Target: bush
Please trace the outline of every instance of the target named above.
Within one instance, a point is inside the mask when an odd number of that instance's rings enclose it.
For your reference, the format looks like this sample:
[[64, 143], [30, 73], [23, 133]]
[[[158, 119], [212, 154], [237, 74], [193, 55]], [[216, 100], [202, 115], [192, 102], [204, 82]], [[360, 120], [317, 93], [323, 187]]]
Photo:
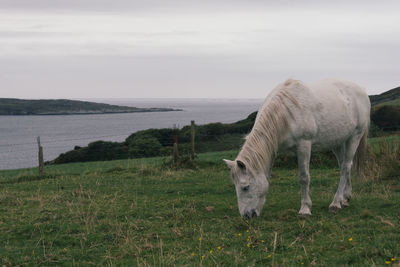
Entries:
[[400, 126], [400, 106], [393, 106], [385, 105], [381, 107], [378, 107], [372, 111], [371, 118], [372, 122], [376, 125], [381, 129], [383, 130], [390, 131], [397, 130]]
[[224, 134], [226, 129], [222, 123], [212, 123], [208, 124], [198, 127], [198, 136], [200, 140], [210, 140], [214, 139], [220, 135], [222, 135]]
[[86, 152], [85, 155], [88, 159], [90, 161], [113, 160], [116, 159], [122, 159], [127, 157], [128, 156], [127, 151], [123, 143], [114, 142], [100, 141], [97, 141], [90, 143], [87, 148], [81, 149], [77, 151], [81, 151]]
[[129, 146], [131, 146], [132, 142], [136, 139], [141, 138], [153, 137], [157, 139], [159, 143], [163, 146], [171, 146], [171, 145], [173, 141], [173, 129], [168, 128], [164, 128], [162, 129], [151, 129], [139, 131], [132, 134], [127, 138], [126, 137], [125, 143]]
[[122, 143], [114, 142], [96, 141], [91, 143], [86, 147], [82, 148], [76, 145], [73, 150], [63, 153], [52, 162], [58, 164], [72, 162], [99, 161], [110, 160], [128, 158], [128, 151], [126, 146]]
[[159, 156], [162, 148], [162, 146], [158, 139], [152, 136], [148, 136], [144, 135], [145, 136], [136, 137], [130, 142], [129, 147], [129, 156], [135, 158], [148, 157]]
[[379, 137], [384, 135], [384, 133], [381, 128], [380, 128], [372, 121], [371, 120], [368, 134], [368, 137]]

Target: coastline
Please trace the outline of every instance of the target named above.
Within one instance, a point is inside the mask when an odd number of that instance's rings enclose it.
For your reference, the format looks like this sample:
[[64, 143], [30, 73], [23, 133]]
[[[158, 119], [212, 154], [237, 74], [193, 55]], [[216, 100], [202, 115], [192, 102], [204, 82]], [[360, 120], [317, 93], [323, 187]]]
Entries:
[[102, 114], [134, 113], [147, 112], [158, 112], [183, 111], [168, 107], [139, 107], [115, 105], [85, 101], [62, 99], [32, 100], [22, 99], [0, 98], [0, 116], [39, 115], [79, 115]]
[[158, 108], [155, 108], [153, 109], [145, 109], [121, 111], [94, 111], [72, 112], [67, 111], [53, 112], [33, 113], [29, 113], [7, 114], [0, 114], [0, 116], [47, 116], [68, 115], [89, 115], [110, 114], [115, 114], [136, 113], [142, 113], [163, 112], [184, 111], [183, 109]]

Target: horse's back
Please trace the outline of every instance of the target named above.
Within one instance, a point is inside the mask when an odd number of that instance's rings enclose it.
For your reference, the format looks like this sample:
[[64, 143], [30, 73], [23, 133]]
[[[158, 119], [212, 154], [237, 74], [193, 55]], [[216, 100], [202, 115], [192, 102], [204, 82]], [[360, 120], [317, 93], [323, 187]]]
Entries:
[[294, 83], [290, 89], [292, 93], [299, 103], [300, 109], [298, 112], [294, 112], [295, 118], [291, 125], [291, 136], [294, 140], [288, 140], [290, 144], [301, 139], [307, 139], [312, 141], [314, 146], [318, 150], [322, 150], [329, 149], [338, 145], [353, 135], [363, 133], [368, 128], [370, 112], [370, 104], [368, 95], [363, 88], [351, 82], [334, 79], [329, 79], [307, 84], [300, 82]]
[[[316, 112], [314, 114], [317, 119], [327, 121], [338, 119], [344, 122], [347, 122], [355, 127], [359, 127], [363, 128], [369, 123], [370, 107], [370, 101], [365, 89], [352, 82], [335, 79], [327, 79], [314, 83], [308, 84], [308, 86], [315, 98], [313, 100], [318, 103], [314, 107]], [[311, 109], [314, 105], [310, 105]]]
[[365, 90], [365, 89], [356, 84], [352, 82], [343, 80], [335, 79], [326, 79], [313, 83], [307, 84], [317, 98], [330, 102], [334, 100], [348, 104], [352, 104], [359, 105], [358, 108], [362, 109], [361, 112], [365, 112], [370, 109], [370, 103], [368, 95]]

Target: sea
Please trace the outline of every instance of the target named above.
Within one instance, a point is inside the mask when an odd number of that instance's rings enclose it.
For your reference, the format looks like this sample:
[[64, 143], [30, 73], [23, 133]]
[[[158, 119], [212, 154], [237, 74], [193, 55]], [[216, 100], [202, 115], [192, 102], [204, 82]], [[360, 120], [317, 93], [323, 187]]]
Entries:
[[15, 116], [0, 116], [0, 170], [27, 168], [38, 166], [38, 150], [37, 137], [39, 137], [43, 148], [44, 160], [49, 161], [54, 159], [60, 154], [71, 150], [76, 146], [85, 146], [94, 141], [100, 140], [107, 141], [123, 141], [131, 134], [137, 131], [152, 128], [169, 128], [176, 127], [181, 128], [187, 125], [193, 120], [198, 125], [214, 122], [231, 123], [245, 118], [251, 113], [258, 110], [264, 99], [78, 99], [88, 101], [144, 108], [155, 107], [181, 109], [182, 111], [138, 113], [106, 114], [76, 115]]

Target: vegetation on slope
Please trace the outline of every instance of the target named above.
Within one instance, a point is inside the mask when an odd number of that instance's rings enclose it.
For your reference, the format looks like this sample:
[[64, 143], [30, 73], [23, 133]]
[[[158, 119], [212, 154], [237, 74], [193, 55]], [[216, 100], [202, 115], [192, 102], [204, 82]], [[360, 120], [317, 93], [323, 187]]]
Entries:
[[380, 103], [376, 105], [374, 105], [374, 108], [377, 108], [383, 106], [400, 106], [400, 98], [396, 98], [398, 99], [388, 101], [386, 102]]
[[[86, 161], [107, 160], [130, 158], [136, 158], [172, 155], [173, 135], [177, 133], [179, 142], [179, 149], [181, 154], [186, 154], [190, 151], [191, 133], [190, 126], [186, 126], [181, 129], [173, 129], [169, 128], [159, 129], [150, 129], [136, 132], [131, 135], [123, 142], [112, 142], [98, 141], [91, 143], [86, 147], [75, 147], [75, 149], [62, 154], [53, 161], [53, 163], [82, 162]], [[196, 126], [196, 153], [237, 149], [242, 145], [244, 139], [244, 135], [250, 131], [254, 123], [257, 112], [254, 112], [245, 119], [232, 124], [212, 123], [204, 125]]]
[[385, 105], [374, 108], [373, 107], [371, 114], [371, 121], [382, 130], [385, 131], [395, 131], [399, 129], [400, 129], [400, 104], [399, 106], [391, 105]]
[[400, 235], [400, 177], [388, 175], [365, 179], [353, 178], [353, 196], [349, 207], [334, 214], [328, 212], [328, 207], [335, 193], [339, 179], [339, 168], [327, 168], [322, 165], [311, 165], [311, 197], [313, 201], [313, 215], [309, 217], [297, 216], [300, 205], [300, 193], [296, 168], [275, 168], [272, 173], [270, 190], [261, 217], [248, 221], [240, 218], [234, 188], [229, 176], [229, 170], [220, 159], [234, 157], [237, 151], [200, 154], [192, 168], [169, 168], [161, 158], [66, 164], [47, 167], [47, 176], [36, 176], [37, 169], [28, 170], [0, 171], [0, 178], [0, 264], [6, 266], [27, 265], [69, 265], [172, 266], [371, 266], [400, 265]]
[[61, 99], [55, 100], [29, 100], [5, 98], [0, 98], [0, 115], [54, 115], [77, 114], [91, 114], [114, 113], [150, 112], [161, 111], [172, 111], [175, 109], [165, 108], [140, 108], [105, 104], [83, 101]]
[[378, 95], [369, 95], [370, 99], [372, 106], [373, 106], [386, 102], [392, 101], [398, 99], [400, 99], [400, 87], [399, 87], [392, 89]]
[[371, 95], [370, 98], [372, 106], [371, 111], [371, 119], [374, 130], [390, 132], [392, 131], [396, 131], [400, 129], [400, 86], [391, 90], [385, 92], [379, 95]]

